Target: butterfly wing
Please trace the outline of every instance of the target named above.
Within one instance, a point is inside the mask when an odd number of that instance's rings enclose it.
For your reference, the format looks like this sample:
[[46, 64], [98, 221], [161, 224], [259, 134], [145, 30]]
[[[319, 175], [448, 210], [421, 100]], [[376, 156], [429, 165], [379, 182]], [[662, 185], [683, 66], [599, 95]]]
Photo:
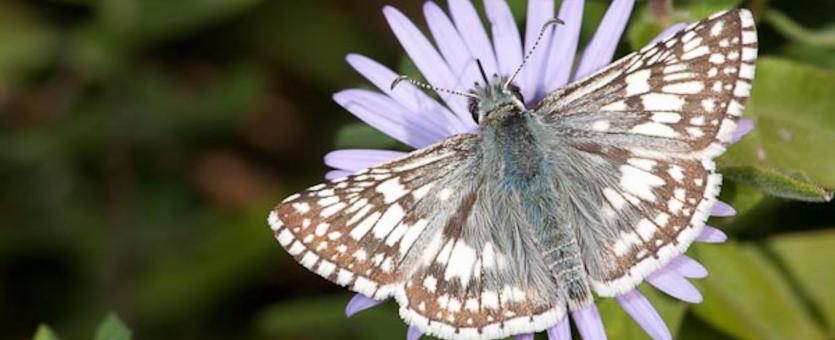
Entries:
[[[523, 332], [539, 331], [555, 323], [565, 312], [556, 295], [556, 289], [534, 249], [532, 235], [517, 233], [508, 240], [502, 230], [512, 224], [517, 232], [525, 231], [508, 211], [521, 210], [507, 205], [502, 213], [484, 215], [494, 210], [495, 194], [485, 190], [481, 185], [479, 136], [459, 135], [412, 153], [400, 159], [368, 169], [359, 173], [312, 187], [286, 199], [272, 211], [268, 220], [280, 244], [302, 265], [329, 280], [375, 299], [395, 298], [400, 306], [400, 314], [408, 322], [426, 333], [448, 338], [458, 336], [495, 338]], [[503, 215], [504, 223], [496, 225], [494, 215]]]
[[623, 293], [635, 287], [643, 278], [686, 250], [701, 230], [718, 193], [722, 178], [715, 171], [714, 158], [725, 151], [750, 91], [757, 51], [757, 41], [753, 18], [748, 10], [736, 10], [718, 14], [694, 24], [666, 39], [627, 56], [595, 74], [547, 96], [535, 111], [540, 120], [567, 148], [554, 150], [570, 164], [559, 169], [566, 182], [575, 184], [564, 184], [561, 188], [574, 218], [572, 222], [582, 244], [582, 258], [596, 292], [604, 297]]

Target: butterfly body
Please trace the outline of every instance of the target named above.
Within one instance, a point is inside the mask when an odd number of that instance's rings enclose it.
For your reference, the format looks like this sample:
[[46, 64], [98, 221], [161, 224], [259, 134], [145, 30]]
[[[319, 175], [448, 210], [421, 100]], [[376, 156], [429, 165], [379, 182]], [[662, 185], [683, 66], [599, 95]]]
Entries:
[[527, 109], [518, 90], [501, 76], [474, 88], [470, 109], [479, 126], [479, 134], [458, 134], [392, 161], [308, 189], [287, 198], [272, 211], [268, 220], [279, 242], [300, 264], [328, 279], [374, 299], [394, 298], [400, 306], [400, 316], [426, 333], [446, 338], [498, 338], [520, 333], [540, 331], [555, 324], [568, 313], [593, 303], [593, 294], [609, 298], [635, 289], [645, 278], [685, 251], [702, 229], [722, 183], [713, 161], [728, 145], [753, 81], [757, 45], [753, 17], [746, 9], [717, 14], [659, 42], [627, 56], [600, 71], [547, 96], [535, 108]]

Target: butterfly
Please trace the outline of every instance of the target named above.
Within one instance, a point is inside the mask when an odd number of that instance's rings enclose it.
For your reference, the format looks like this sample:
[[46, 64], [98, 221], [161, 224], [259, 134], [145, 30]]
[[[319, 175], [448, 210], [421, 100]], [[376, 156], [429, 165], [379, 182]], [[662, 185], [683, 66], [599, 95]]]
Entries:
[[734, 10], [713, 15], [669, 37], [626, 56], [603, 69], [550, 94], [530, 110], [510, 78], [496, 75], [469, 91], [471, 112], [479, 125], [479, 134], [458, 134], [387, 163], [308, 188], [283, 200], [267, 218], [280, 244], [304, 267], [338, 284], [375, 299], [395, 298], [402, 318], [425, 333], [445, 338], [493, 338], [540, 331], [557, 323], [566, 313], [594, 303], [594, 296], [612, 297], [632, 290], [650, 274], [687, 250], [704, 226], [722, 183], [713, 159], [725, 151], [749, 95], [757, 56], [757, 40], [753, 17], [748, 10]]

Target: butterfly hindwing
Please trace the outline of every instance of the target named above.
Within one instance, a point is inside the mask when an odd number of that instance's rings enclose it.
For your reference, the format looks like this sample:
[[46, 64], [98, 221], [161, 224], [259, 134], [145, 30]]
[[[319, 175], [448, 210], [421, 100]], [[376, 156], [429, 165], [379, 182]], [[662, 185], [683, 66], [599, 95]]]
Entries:
[[699, 233], [718, 194], [721, 178], [715, 171], [713, 158], [722, 153], [729, 142], [750, 90], [757, 51], [757, 44], [753, 18], [748, 10], [736, 10], [715, 15], [692, 25], [668, 38], [625, 57], [606, 68], [547, 97], [536, 110], [542, 120], [569, 148], [555, 151], [575, 164], [561, 169], [565, 176], [583, 176], [584, 185], [563, 185], [566, 196], [581, 195], [581, 199], [573, 199], [573, 205], [583, 211], [597, 211], [600, 218], [588, 219], [581, 214], [573, 223], [584, 246], [582, 255], [595, 291], [600, 295], [609, 296], [626, 292], [642, 281], [645, 277], [684, 251]]

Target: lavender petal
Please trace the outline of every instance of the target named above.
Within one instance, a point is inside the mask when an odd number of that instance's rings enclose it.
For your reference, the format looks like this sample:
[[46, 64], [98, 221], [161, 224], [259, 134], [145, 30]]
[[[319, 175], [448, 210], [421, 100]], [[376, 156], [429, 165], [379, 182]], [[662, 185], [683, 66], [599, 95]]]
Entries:
[[602, 340], [607, 339], [607, 336], [597, 309], [596, 305], [592, 304], [582, 309], [574, 312], [572, 312], [572, 316], [579, 332], [583, 340]]
[[629, 18], [634, 4], [634, 0], [614, 0], [609, 7], [596, 32], [591, 41], [585, 49], [574, 77], [574, 79], [580, 79], [598, 70], [611, 62], [616, 48]]
[[653, 45], [660, 41], [665, 39], [671, 36], [687, 27], [687, 23], [677, 23], [667, 28], [663, 31], [650, 42], [649, 45]]
[[[429, 28], [435, 41], [454, 74], [457, 83], [461, 88], [465, 88], [481, 80], [481, 77], [474, 58], [471, 54], [456, 28], [451, 20], [443, 10], [434, 1], [428, 1], [424, 3], [424, 12], [427, 22]], [[470, 114], [460, 117], [471, 131], [477, 129], [477, 125], [473, 120]]]
[[686, 255], [679, 255], [663, 268], [662, 270], [673, 270], [677, 272], [681, 275], [688, 278], [703, 278], [708, 276], [708, 271], [702, 264]]
[[499, 74], [506, 75], [512, 74], [522, 61], [522, 45], [518, 28], [508, 4], [503, 0], [485, 0], [484, 4], [487, 17], [492, 25], [491, 30], [493, 35], [494, 49], [498, 65]]
[[566, 314], [556, 325], [555, 325], [547, 329], [548, 340], [572, 340], [571, 331], [568, 318]]
[[705, 243], [724, 243], [727, 239], [727, 235], [723, 232], [717, 228], [705, 225], [700, 235], [696, 239], [697, 241]]
[[[473, 57], [480, 60], [488, 76], [498, 72], [496, 59], [491, 42], [485, 30], [478, 13], [470, 0], [449, 0], [448, 3], [451, 16], [457, 29]], [[469, 84], [462, 84], [468, 87]]]
[[465, 116], [467, 121], [463, 121], [434, 99], [415, 86], [407, 82], [400, 83], [393, 91], [391, 85], [398, 75], [378, 62], [364, 56], [356, 54], [350, 54], [345, 58], [353, 68], [371, 82], [381, 91], [409, 110], [411, 115], [422, 117], [434, 129], [447, 136], [470, 131], [477, 127], [470, 115]]
[[332, 151], [325, 155], [324, 160], [325, 164], [336, 169], [351, 171], [356, 171], [368, 168], [375, 165], [393, 160], [400, 157], [404, 156], [406, 152], [370, 149], [343, 149]]
[[324, 176], [326, 180], [331, 181], [340, 178], [348, 176], [352, 174], [352, 172], [341, 170], [332, 170], [327, 172]]
[[356, 89], [350, 89], [341, 91], [333, 95], [333, 99], [347, 110], [369, 125], [390, 136], [406, 144], [416, 148], [426, 146], [444, 138], [445, 134], [434, 129], [425, 120], [410, 114], [409, 110], [385, 95], [372, 91]]
[[[408, 55], [430, 84], [440, 88], [457, 89], [459, 84], [452, 71], [430, 42], [420, 31], [402, 12], [391, 6], [387, 6], [382, 9], [390, 27]], [[445, 93], [439, 93], [439, 95], [460, 118], [469, 115], [466, 98]]]
[[420, 339], [423, 333], [418, 329], [415, 327], [410, 325], [408, 328], [407, 333], [407, 340], [416, 340]]
[[628, 315], [629, 314], [649, 336], [656, 340], [663, 340], [672, 339], [669, 329], [660, 316], [648, 300], [639, 292], [635, 288], [627, 293], [615, 297], [617, 301]]
[[346, 306], [345, 312], [347, 317], [351, 317], [356, 314], [362, 311], [372, 308], [381, 304], [386, 301], [375, 300], [365, 296], [361, 294], [355, 294]]
[[749, 119], [743, 118], [737, 122], [737, 126], [732, 136], [731, 140], [731, 144], [737, 143], [742, 138], [754, 129], [755, 125], [753, 121]]
[[[538, 52], [533, 54], [527, 62], [525, 67], [515, 82], [519, 86], [522, 95], [528, 105], [533, 105], [541, 86], [547, 51], [547, 47], [550, 44], [553, 28], [550, 28], [542, 37]], [[524, 49], [523, 54], [527, 54], [532, 48], [544, 24], [549, 20], [554, 18], [554, 0], [529, 0], [527, 8]]]
[[515, 336], [516, 340], [534, 340], [534, 333], [527, 333], [523, 334], [519, 334]]
[[[459, 74], [465, 70], [473, 62], [473, 58], [451, 20], [437, 4], [433, 1], [426, 1], [423, 8], [427, 24], [435, 42], [438, 46], [441, 53], [444, 57], [455, 74]], [[472, 84], [468, 82], [466, 85]]]
[[[584, 0], [563, 0], [558, 16], [565, 23], [556, 27], [554, 33], [546, 58], [544, 84], [542, 93], [550, 93], [565, 85], [569, 80], [578, 44], [584, 6]], [[537, 102], [542, 98], [533, 98]]]
[[691, 303], [699, 303], [703, 300], [702, 296], [699, 292], [690, 282], [674, 271], [659, 270], [647, 277], [646, 280], [655, 287], [665, 293], [680, 300]]
[[712, 208], [711, 213], [712, 216], [725, 217], [735, 216], [737, 213], [735, 209], [730, 205], [724, 202], [720, 201], [716, 201], [716, 202]]

